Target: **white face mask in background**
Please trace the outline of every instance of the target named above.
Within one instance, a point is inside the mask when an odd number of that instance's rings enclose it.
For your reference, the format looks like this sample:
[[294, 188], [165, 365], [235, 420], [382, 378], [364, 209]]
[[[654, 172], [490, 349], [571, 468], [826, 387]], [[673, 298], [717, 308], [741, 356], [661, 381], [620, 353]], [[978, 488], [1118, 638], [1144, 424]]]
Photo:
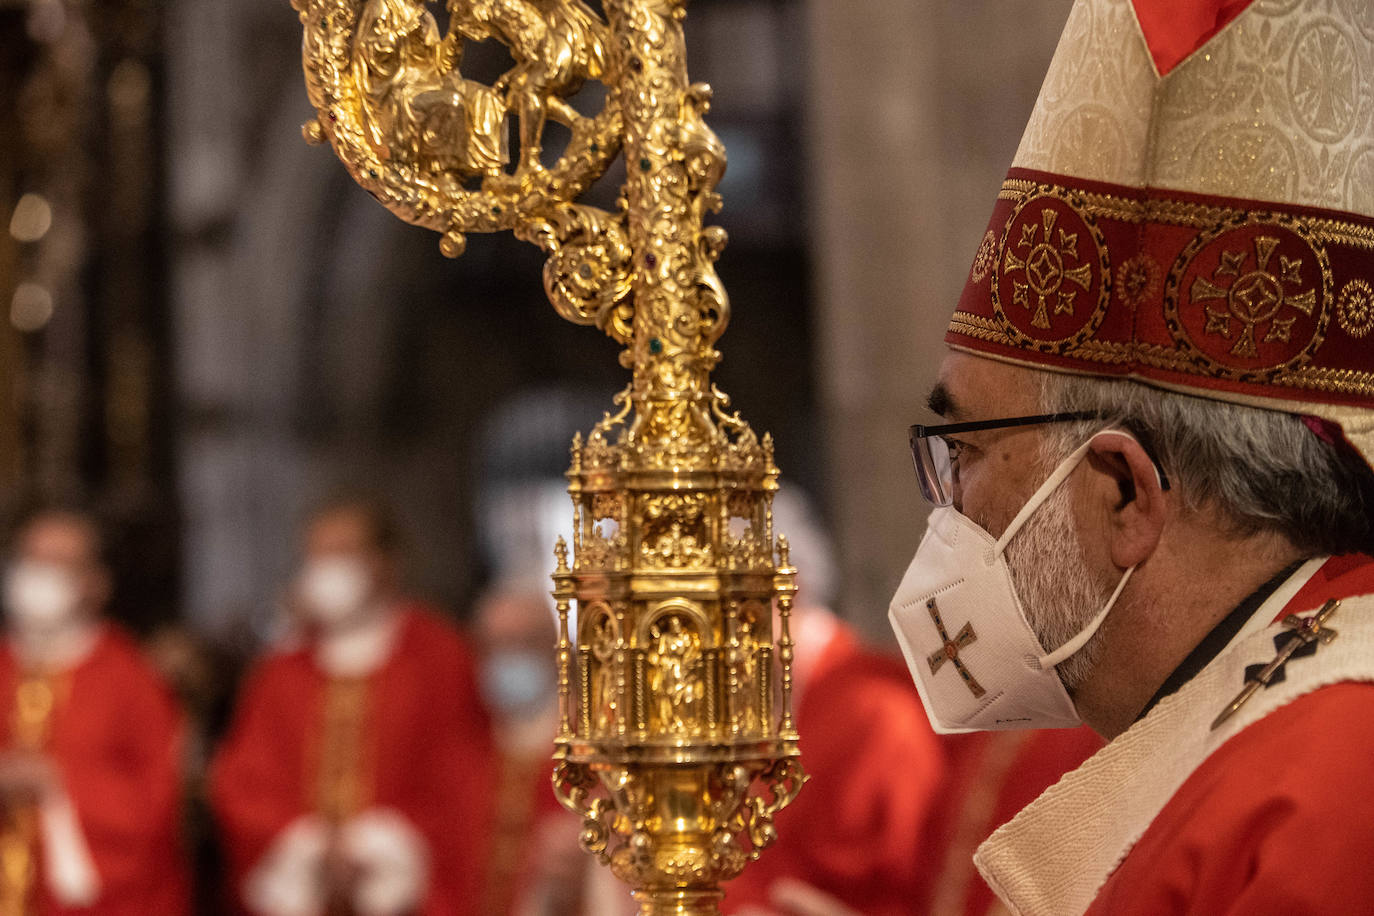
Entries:
[[1008, 543], [1085, 457], [1093, 440], [1102, 435], [1134, 436], [1117, 430], [1097, 434], [1064, 459], [1015, 517], [998, 540], [951, 506], [934, 509], [925, 535], [890, 605], [889, 617], [934, 730], [942, 734], [986, 730], [1075, 727], [1082, 722], [1054, 667], [1081, 649], [1102, 624], [1135, 568], [1126, 569], [1109, 601], [1079, 633], [1051, 652], [1041, 646], [1018, 596], [1004, 552]]
[[4, 597], [5, 611], [10, 625], [22, 629], [54, 628], [68, 622], [78, 614], [80, 600], [80, 589], [76, 576], [61, 565], [30, 560], [17, 560], [6, 570], [4, 581]]
[[499, 650], [491, 653], [483, 664], [482, 683], [483, 694], [494, 709], [500, 713], [516, 715], [536, 710], [553, 700], [556, 678], [550, 663], [552, 650], [545, 654], [527, 650]]
[[303, 605], [303, 611], [309, 620], [327, 629], [350, 622], [364, 614], [373, 598], [374, 584], [366, 565], [358, 560], [345, 557], [330, 557], [310, 561], [305, 564], [298, 577], [298, 593]]

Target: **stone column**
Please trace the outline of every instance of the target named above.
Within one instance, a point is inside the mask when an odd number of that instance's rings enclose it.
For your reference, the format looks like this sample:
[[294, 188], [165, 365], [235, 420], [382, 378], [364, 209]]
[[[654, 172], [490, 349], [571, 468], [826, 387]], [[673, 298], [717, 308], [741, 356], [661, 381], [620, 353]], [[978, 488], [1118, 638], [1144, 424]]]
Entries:
[[926, 510], [910, 462], [905, 428], [918, 420], [944, 350], [943, 333], [1069, 10], [1069, 0], [962, 0], [958, 3], [893, 3], [888, 0], [807, 0], [813, 84], [809, 87], [813, 253], [817, 276], [818, 385], [826, 421], [830, 474], [827, 496], [842, 563], [841, 610], [873, 639], [890, 640], [885, 620], [887, 603], [922, 535]]

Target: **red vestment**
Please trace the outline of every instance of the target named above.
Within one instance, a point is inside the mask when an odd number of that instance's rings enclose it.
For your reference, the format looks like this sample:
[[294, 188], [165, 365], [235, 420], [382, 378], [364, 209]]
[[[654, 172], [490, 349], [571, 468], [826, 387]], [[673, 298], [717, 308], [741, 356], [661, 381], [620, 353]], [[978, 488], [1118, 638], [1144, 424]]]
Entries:
[[[1098, 916], [1208, 916], [1365, 912], [1374, 898], [1374, 874], [1367, 865], [1374, 852], [1374, 799], [1369, 791], [1374, 736], [1374, 558], [1344, 557], [1309, 562], [1282, 585], [1211, 663], [1093, 757], [1037, 799], [978, 849], [977, 865], [1014, 913], [1089, 913]], [[1292, 627], [1267, 621], [1310, 621], [1328, 598], [1341, 602], [1326, 625], [1336, 637], [1287, 660], [1282, 674], [1234, 709], [1230, 703], [1256, 671], [1275, 657], [1277, 643], [1291, 639]]]
[[[430, 884], [419, 916], [478, 916], [490, 829], [493, 753], [488, 719], [479, 699], [472, 655], [457, 631], [434, 615], [412, 604], [402, 611], [401, 628], [389, 659], [366, 679], [357, 757], [362, 775], [357, 808], [390, 808], [400, 813], [419, 831], [428, 846]], [[241, 695], [234, 720], [211, 768], [211, 798], [225, 838], [236, 890], [285, 827], [298, 818], [316, 812], [324, 703], [330, 679], [316, 664], [310, 647], [268, 657], [251, 677]]]
[[1097, 916], [1287, 916], [1368, 912], [1374, 901], [1374, 794], [1370, 790], [1374, 750], [1374, 683], [1345, 683], [1317, 690], [1268, 715], [1224, 744], [1174, 795], [1103, 888], [1088, 912]]
[[997, 910], [997, 899], [975, 868], [971, 857], [979, 844], [1067, 772], [1075, 768], [1103, 746], [1103, 739], [1085, 725], [1075, 729], [983, 732], [938, 736], [946, 754], [947, 774], [927, 829], [921, 854], [934, 872], [929, 900], [922, 912], [937, 916], [984, 916]]
[[576, 841], [582, 821], [560, 804], [552, 790], [553, 761], [552, 757], [553, 737], [551, 732], [548, 747], [531, 753], [504, 753], [499, 756], [499, 773], [492, 801], [495, 821], [487, 868], [484, 914], [584, 912], [578, 905], [588, 857]]
[[[99, 878], [100, 892], [93, 907], [69, 908], [53, 899], [45, 880], [45, 865], [40, 861], [34, 889], [38, 916], [62, 916], [79, 913], [97, 916], [140, 916], [190, 913], [190, 890], [181, 841], [182, 757], [185, 730], [184, 719], [171, 692], [128, 636], [110, 625], [103, 625], [94, 648], [75, 668], [54, 678], [58, 686], [45, 752], [54, 760], [76, 811], [79, 826]], [[0, 695], [11, 708], [22, 672], [9, 648], [0, 651]], [[11, 716], [0, 717], [0, 743], [7, 749], [14, 747]]]
[[[1374, 905], [1374, 795], [1370, 790], [1374, 743], [1374, 683], [1349, 681], [1317, 689], [1272, 712], [1228, 740], [1197, 769], [1167, 803], [1104, 886], [1088, 912], [1100, 916], [1175, 914], [1255, 916], [1365, 912]], [[1284, 612], [1309, 610], [1327, 599], [1374, 592], [1374, 561], [1353, 555], [1329, 561], [1296, 596]], [[1292, 673], [1317, 662], [1316, 658], [1291, 660]], [[1339, 610], [1330, 623], [1340, 634]]]
[[909, 916], [922, 892], [928, 867], [919, 854], [919, 837], [944, 770], [943, 753], [929, 725], [907, 670], [900, 660], [865, 650], [849, 632], [837, 633], [811, 674], [796, 711], [803, 767], [811, 778], [796, 800], [776, 818], [779, 839], [736, 879], [726, 884], [726, 914], [750, 904], [768, 910], [770, 885], [782, 877], [804, 882], [867, 916]]

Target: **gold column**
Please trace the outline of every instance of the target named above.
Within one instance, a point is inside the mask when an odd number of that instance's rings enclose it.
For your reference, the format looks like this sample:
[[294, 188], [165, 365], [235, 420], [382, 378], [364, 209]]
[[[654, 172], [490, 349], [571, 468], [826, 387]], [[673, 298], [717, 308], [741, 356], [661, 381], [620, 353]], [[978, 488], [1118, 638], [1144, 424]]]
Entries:
[[[560, 712], [555, 789], [564, 804], [584, 817], [582, 844], [631, 886], [644, 916], [718, 913], [721, 882], [737, 874], [774, 839], [773, 817], [804, 783], [791, 711], [792, 645], [786, 622], [796, 573], [773, 530], [772, 499], [778, 485], [771, 438], [757, 436], [710, 382], [730, 304], [713, 266], [727, 239], [723, 230], [702, 223], [721, 204], [715, 188], [725, 169], [725, 150], [705, 122], [711, 90], [688, 81], [682, 26], [686, 0], [605, 0], [605, 20], [578, 0], [449, 0], [447, 35], [417, 0], [295, 0], [303, 22], [306, 85], [319, 116], [303, 129], [310, 142], [329, 142], [356, 180], [399, 217], [442, 233], [441, 251], [457, 257], [468, 232], [509, 230], [546, 251], [545, 289], [560, 316], [597, 327], [626, 347], [620, 358], [632, 379], [600, 423], [573, 443], [569, 483], [575, 522], [572, 562], [561, 540], [555, 552]], [[505, 43], [515, 63], [492, 87], [468, 80], [458, 71], [466, 39]], [[614, 212], [578, 203], [578, 197], [623, 154], [627, 178]], [[567, 101], [588, 78], [602, 81], [609, 91], [601, 111], [586, 115]], [[571, 138], [557, 157], [541, 149], [548, 120], [567, 126]], [[772, 609], [775, 596], [783, 616], [775, 645]], [[509, 150], [510, 122], [517, 124], [518, 155]]]

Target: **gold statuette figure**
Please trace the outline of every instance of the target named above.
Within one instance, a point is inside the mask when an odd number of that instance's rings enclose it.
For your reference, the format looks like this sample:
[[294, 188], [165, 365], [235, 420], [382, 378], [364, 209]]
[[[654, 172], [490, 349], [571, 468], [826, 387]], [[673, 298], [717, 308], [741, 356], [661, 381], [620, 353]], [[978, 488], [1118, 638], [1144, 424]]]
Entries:
[[[355, 179], [402, 219], [440, 232], [443, 253], [461, 255], [466, 233], [509, 230], [545, 251], [544, 286], [557, 312], [571, 321], [596, 326], [626, 347], [621, 359], [633, 378], [603, 420], [573, 443], [569, 478], [575, 522], [572, 558], [561, 539], [555, 551], [560, 717], [554, 791], [585, 820], [581, 843], [631, 886], [644, 916], [718, 913], [721, 882], [737, 874], [774, 839], [773, 815], [793, 799], [803, 783], [791, 706], [793, 646], [788, 628], [795, 576], [785, 541], [773, 531], [772, 502], [778, 475], [770, 437], [757, 437], [709, 380], [730, 307], [714, 266], [726, 233], [702, 222], [721, 203], [715, 189], [725, 169], [725, 150], [704, 121], [711, 90], [688, 82], [682, 28], [686, 0], [604, 0], [605, 18], [579, 0], [448, 0], [448, 34], [442, 34], [424, 4], [413, 0], [294, 0], [303, 20], [306, 85], [319, 116], [304, 127], [307, 140], [330, 143]], [[514, 66], [490, 87], [459, 73], [464, 41], [493, 39], [509, 47]], [[577, 202], [583, 192], [623, 154], [627, 177], [614, 213]], [[589, 79], [608, 88], [600, 112], [583, 114], [568, 99]], [[542, 148], [549, 119], [567, 127], [571, 138], [557, 157]], [[508, 146], [514, 124], [519, 154]]]

